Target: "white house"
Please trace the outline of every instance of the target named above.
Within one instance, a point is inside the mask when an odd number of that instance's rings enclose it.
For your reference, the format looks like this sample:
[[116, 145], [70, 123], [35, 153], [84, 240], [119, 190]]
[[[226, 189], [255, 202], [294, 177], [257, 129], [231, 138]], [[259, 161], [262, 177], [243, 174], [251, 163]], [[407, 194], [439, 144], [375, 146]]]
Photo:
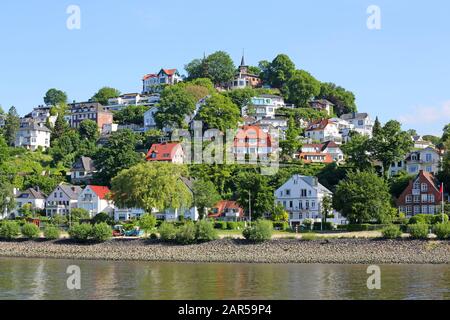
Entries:
[[92, 182], [93, 176], [96, 171], [95, 167], [94, 162], [91, 158], [82, 156], [82, 157], [78, 158], [72, 166], [70, 173], [71, 175], [71, 182], [77, 184], [84, 183], [86, 184]]
[[329, 141], [333, 141], [338, 143], [342, 142], [342, 136], [339, 131], [338, 126], [335, 122], [327, 119], [316, 121], [311, 123], [306, 130], [306, 137], [313, 140], [323, 142]]
[[[322, 205], [323, 198], [326, 196], [332, 197], [332, 192], [319, 183], [317, 178], [311, 176], [293, 175], [288, 181], [275, 191], [275, 195], [276, 203], [282, 205], [289, 214], [289, 224], [293, 227], [302, 223], [306, 219], [311, 219], [316, 222], [320, 222], [323, 214]], [[326, 220], [337, 224], [345, 224], [346, 220], [338, 212], [334, 212], [334, 218]]]
[[320, 99], [318, 100], [314, 100], [310, 102], [310, 104], [311, 108], [312, 108], [319, 111], [324, 111], [328, 114], [326, 115], [332, 115], [333, 113], [334, 104], [329, 101], [325, 99]]
[[45, 209], [45, 205], [46, 197], [39, 189], [30, 188], [22, 192], [17, 192], [15, 197], [16, 207], [16, 213], [19, 213], [19, 211], [23, 206], [27, 205], [31, 205], [31, 210], [37, 211]]
[[29, 122], [23, 122], [20, 127], [16, 134], [15, 147], [24, 147], [32, 151], [36, 151], [40, 146], [44, 151], [50, 147], [50, 139], [51, 131], [46, 127], [42, 124], [38, 124], [33, 121]]
[[50, 217], [57, 215], [61, 215], [66, 216], [70, 213], [72, 209], [77, 208], [78, 198], [82, 191], [83, 191], [81, 187], [68, 184], [62, 183], [56, 187], [54, 191], [47, 197], [46, 202], [46, 215]]
[[95, 217], [98, 213], [106, 213], [112, 217], [114, 216], [114, 205], [112, 201], [107, 199], [107, 195], [110, 193], [110, 189], [108, 187], [100, 186], [88, 185], [80, 194], [78, 198], [78, 208], [84, 209], [89, 212], [91, 218]]
[[413, 136], [412, 139], [414, 143], [414, 149], [425, 149], [434, 146], [432, 142], [424, 140], [422, 136], [418, 135], [417, 136]]
[[173, 143], [164, 142], [159, 144], [153, 144], [150, 149], [145, 160], [155, 162], [169, 162], [175, 164], [183, 164], [186, 159], [186, 155], [183, 148], [182, 144], [177, 142]]
[[183, 78], [180, 74], [177, 69], [161, 69], [158, 74], [148, 74], [143, 77], [143, 94], [155, 93], [160, 91], [166, 85], [173, 85], [183, 81]]
[[135, 106], [139, 105], [144, 106], [153, 106], [160, 101], [160, 94], [146, 95], [142, 95], [138, 93], [127, 93], [129, 94], [124, 94], [116, 98], [112, 98], [108, 100], [108, 106], [105, 106], [105, 109], [112, 111], [119, 111], [126, 107], [131, 106]]
[[349, 124], [353, 125], [353, 130], [363, 135], [367, 136], [372, 137], [373, 133], [373, 130], [375, 122], [371, 119], [368, 113], [349, 113], [341, 116], [340, 119], [347, 121]]
[[439, 171], [442, 158], [438, 151], [432, 147], [427, 147], [427, 148], [414, 151], [410, 153], [406, 156], [404, 160], [395, 162], [391, 164], [390, 173], [392, 175], [394, 175], [401, 171], [405, 171], [411, 175], [417, 175], [421, 171], [429, 173], [437, 174]]
[[158, 107], [153, 107], [144, 113], [144, 126], [147, 128], [156, 128], [157, 126], [157, 124], [155, 118], [155, 114], [157, 113], [158, 109]]
[[274, 95], [262, 95], [257, 97], [253, 97], [249, 105], [242, 108], [242, 116], [245, 117], [249, 115], [256, 118], [258, 120], [269, 118], [275, 118], [276, 112], [279, 108], [285, 107], [284, 98]]
[[121, 221], [127, 221], [135, 219], [138, 219], [145, 214], [145, 210], [140, 208], [115, 208], [114, 211], [114, 221], [118, 222]]

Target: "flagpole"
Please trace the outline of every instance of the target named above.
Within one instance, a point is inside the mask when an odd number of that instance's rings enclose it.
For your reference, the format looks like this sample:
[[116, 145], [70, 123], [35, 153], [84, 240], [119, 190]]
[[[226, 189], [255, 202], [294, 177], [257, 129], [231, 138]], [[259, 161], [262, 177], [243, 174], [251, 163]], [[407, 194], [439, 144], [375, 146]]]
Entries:
[[441, 189], [442, 193], [441, 191], [442, 208], [442, 223], [445, 223], [445, 216], [444, 207], [445, 209], [444, 202], [444, 183], [442, 183]]

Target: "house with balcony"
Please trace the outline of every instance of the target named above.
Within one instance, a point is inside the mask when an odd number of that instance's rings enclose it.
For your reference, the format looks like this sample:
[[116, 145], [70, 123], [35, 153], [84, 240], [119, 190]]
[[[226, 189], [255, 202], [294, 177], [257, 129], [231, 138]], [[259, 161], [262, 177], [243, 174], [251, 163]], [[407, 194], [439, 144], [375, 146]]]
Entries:
[[235, 136], [234, 140], [233, 149], [233, 154], [237, 160], [246, 160], [247, 157], [253, 160], [262, 159], [267, 160], [273, 152], [277, 152], [274, 148], [273, 138], [270, 133], [264, 132], [261, 127], [254, 125], [250, 125], [248, 126], [244, 126], [240, 128]]
[[341, 143], [343, 139], [338, 127], [336, 123], [328, 119], [323, 119], [310, 123], [305, 132], [305, 136], [311, 140], [320, 142], [333, 141], [337, 143]]
[[275, 95], [262, 95], [257, 97], [253, 97], [250, 102], [249, 105], [242, 108], [242, 117], [251, 116], [257, 120], [268, 119], [272, 119], [276, 117], [276, 112], [279, 108], [283, 108], [285, 106], [283, 98]]
[[371, 119], [370, 115], [367, 113], [355, 113], [357, 112], [353, 113], [344, 114], [339, 118], [346, 121], [351, 125], [353, 126], [352, 130], [358, 132], [359, 134], [367, 136], [371, 138], [373, 135], [373, 130], [375, 122], [375, 121]]
[[312, 108], [318, 111], [322, 111], [326, 112], [326, 114], [330, 116], [333, 114], [334, 110], [334, 104], [329, 101], [325, 99], [317, 99], [319, 100], [314, 100], [309, 103], [311, 107]]
[[41, 123], [39, 124], [33, 121], [27, 121], [21, 123], [16, 135], [15, 143], [15, 147], [23, 147], [29, 150], [35, 151], [41, 147], [44, 151], [50, 147], [51, 130], [45, 126]]
[[333, 162], [340, 163], [344, 161], [344, 154], [339, 145], [332, 141], [328, 141], [322, 144], [304, 144], [298, 154], [294, 155], [294, 158], [302, 159], [306, 163], [331, 163]]
[[252, 74], [249, 69], [249, 67], [245, 62], [245, 58], [243, 55], [242, 58], [241, 63], [235, 76], [233, 80], [229, 82], [226, 86], [227, 87], [232, 90], [235, 89], [243, 89], [248, 87], [253, 88], [259, 87], [262, 85], [262, 81], [259, 75]]
[[442, 157], [438, 150], [432, 147], [427, 147], [427, 148], [414, 151], [410, 153], [402, 160], [392, 163], [389, 171], [392, 176], [397, 174], [401, 171], [404, 171], [411, 175], [417, 174], [421, 171], [431, 173], [436, 175], [440, 171], [440, 167], [442, 162]]
[[396, 202], [400, 212], [405, 213], [407, 217], [410, 217], [419, 214], [435, 214], [441, 212], [441, 207], [442, 195], [440, 192], [440, 183], [433, 174], [422, 170], [409, 182], [409, 184], [399, 197]]
[[[316, 177], [311, 176], [293, 175], [288, 181], [275, 191], [276, 204], [281, 204], [289, 214], [289, 224], [293, 227], [300, 225], [306, 219], [310, 219], [316, 222], [320, 222], [323, 216], [323, 211], [322, 204], [324, 197], [331, 197], [333, 196], [332, 192], [319, 183]], [[333, 212], [334, 218], [326, 220], [337, 224], [346, 224], [347, 221], [339, 212], [335, 211]]]
[[168, 85], [174, 85], [178, 83], [183, 81], [183, 77], [180, 74], [177, 69], [162, 69], [156, 74], [148, 74], [143, 77], [143, 94], [150, 94], [157, 93], [161, 92], [164, 87]]
[[108, 100], [108, 104], [109, 105], [105, 106], [105, 110], [112, 111], [119, 111], [127, 107], [132, 106], [144, 106], [151, 107], [160, 101], [160, 94], [144, 95], [137, 93], [127, 93], [129, 94], [124, 94], [116, 98], [112, 98]]
[[22, 192], [16, 190], [15, 195], [16, 209], [15, 211], [16, 217], [19, 213], [20, 209], [26, 205], [30, 205], [32, 211], [40, 211], [45, 209], [46, 195], [41, 192], [38, 188], [30, 188]]
[[71, 210], [78, 207], [78, 198], [82, 191], [83, 191], [81, 187], [64, 183], [62, 183], [56, 187], [54, 191], [50, 193], [46, 200], [45, 210], [48, 217], [53, 217], [57, 215], [64, 216], [68, 216]]
[[91, 219], [95, 217], [98, 213], [105, 213], [113, 217], [114, 215], [114, 205], [113, 201], [109, 200], [108, 197], [110, 190], [108, 187], [102, 186], [88, 185], [80, 194], [78, 198], [78, 208], [88, 211]]
[[149, 151], [147, 155], [146, 160], [152, 162], [169, 162], [175, 164], [184, 164], [186, 157], [182, 144], [178, 142], [164, 142], [159, 144], [153, 144]]
[[208, 217], [211, 218], [223, 221], [243, 221], [245, 218], [245, 214], [244, 209], [235, 201], [223, 200], [219, 202], [212, 208]]

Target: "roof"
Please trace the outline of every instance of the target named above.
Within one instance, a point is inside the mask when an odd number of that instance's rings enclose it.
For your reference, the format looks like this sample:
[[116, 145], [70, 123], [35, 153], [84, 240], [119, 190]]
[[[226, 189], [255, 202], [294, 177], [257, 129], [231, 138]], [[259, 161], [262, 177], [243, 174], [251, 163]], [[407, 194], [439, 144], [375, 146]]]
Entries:
[[159, 75], [155, 74], [146, 74], [145, 76], [144, 74], [143, 80], [147, 80], [151, 78], [155, 78]]
[[[235, 146], [246, 146], [250, 143], [246, 139], [257, 139], [257, 145], [262, 147], [263, 146], [271, 146], [272, 139], [270, 135], [263, 131], [263, 130], [260, 126], [252, 125], [244, 125], [243, 127], [239, 128], [234, 140], [235, 140]], [[238, 140], [244, 140], [247, 141], [243, 143]], [[260, 141], [264, 139], [264, 142]]]
[[324, 99], [317, 99], [319, 100], [315, 100], [311, 101], [311, 104], [316, 104], [316, 103], [324, 105], [330, 105], [334, 106], [334, 104], [328, 100]]
[[307, 131], [317, 131], [324, 130], [329, 124], [333, 124], [335, 123], [327, 119], [323, 119], [311, 123], [307, 129]]
[[294, 175], [284, 184], [277, 189], [277, 191], [283, 188], [285, 184], [289, 182], [290, 180], [295, 178], [296, 177], [300, 178], [301, 179], [306, 183], [312, 187], [315, 188], [317, 188], [322, 191], [329, 194], [332, 194], [332, 192], [321, 184], [321, 183], [318, 182], [318, 178], [314, 176], [306, 176], [298, 174]]
[[343, 114], [340, 118], [344, 120], [355, 119], [364, 119], [368, 117], [369, 116], [368, 113], [349, 113], [347, 114]]
[[64, 183], [62, 183], [58, 186], [70, 199], [75, 200], [77, 200], [82, 191], [83, 191], [81, 187], [68, 184]]
[[92, 172], [96, 170], [94, 165], [94, 161], [91, 158], [82, 156], [74, 163], [72, 167], [72, 171], [79, 171]]
[[110, 189], [108, 187], [102, 186], [98, 186], [91, 185], [87, 186], [101, 199], [103, 200], [107, 197], [105, 196], [110, 193]]
[[45, 199], [46, 197], [44, 194], [39, 191], [38, 191], [33, 188], [30, 188], [25, 191], [20, 193], [17, 197], [17, 198], [38, 199]]
[[43, 125], [39, 125], [35, 122], [29, 122], [25, 125], [20, 127], [19, 130], [19, 131], [28, 130], [38, 131], [47, 132], [51, 133], [51, 130], [47, 128], [47, 127]]
[[334, 161], [329, 153], [315, 152], [303, 152], [299, 154], [300, 159], [302, 159], [305, 163], [309, 163], [314, 161], [309, 159], [307, 159], [311, 156], [316, 156], [323, 157], [325, 158], [321, 161], [318, 160], [317, 162], [326, 163], [331, 163]]
[[[175, 142], [177, 143], [169, 143], [153, 144], [148, 153], [146, 159], [148, 161], [171, 161], [175, 155], [177, 148], [181, 147], [181, 143]], [[153, 153], [155, 156], [152, 157]]]
[[223, 215], [224, 211], [231, 209], [232, 210], [238, 210], [240, 217], [244, 217], [244, 210], [236, 201], [222, 200], [217, 203], [214, 208], [217, 209], [217, 213], [213, 214], [209, 214], [209, 217], [219, 217]]
[[171, 76], [174, 75], [177, 71], [177, 69], [161, 69], [160, 73], [163, 72], [167, 75]]

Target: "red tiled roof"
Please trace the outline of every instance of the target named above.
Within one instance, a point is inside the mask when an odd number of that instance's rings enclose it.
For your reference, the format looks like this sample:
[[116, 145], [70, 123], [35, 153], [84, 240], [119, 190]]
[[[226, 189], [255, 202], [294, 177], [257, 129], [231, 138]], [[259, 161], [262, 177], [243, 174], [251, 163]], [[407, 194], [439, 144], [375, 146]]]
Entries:
[[[149, 151], [146, 158], [147, 161], [172, 161], [175, 154], [177, 148], [182, 146], [181, 145], [180, 143], [164, 143], [160, 144], [153, 144]], [[155, 157], [152, 157], [153, 154], [155, 154]]]
[[96, 186], [90, 185], [91, 190], [101, 199], [104, 200], [107, 194], [110, 193], [110, 189], [108, 187], [102, 186]]
[[176, 73], [177, 69], [162, 69], [163, 72], [170, 76], [174, 75]]
[[325, 163], [332, 163], [333, 161], [333, 159], [330, 154], [326, 153], [314, 152], [304, 152], [306, 153], [301, 153], [299, 154], [299, 158], [303, 160], [306, 163], [310, 163], [314, 161], [312, 160], [308, 160], [309, 156], [319, 156], [324, 157], [323, 161], [316, 160], [316, 162]]
[[316, 121], [311, 123], [307, 129], [307, 131], [317, 131], [325, 129], [328, 124], [332, 124], [334, 123], [327, 119], [323, 119], [323, 120]]
[[209, 214], [209, 217], [213, 217], [217, 218], [222, 216], [226, 210], [231, 209], [239, 210], [238, 211], [241, 218], [244, 216], [244, 211], [242, 207], [236, 202], [234, 201], [222, 200], [213, 208], [217, 209], [217, 213], [213, 214]]
[[144, 76], [143, 79], [143, 80], [147, 80], [151, 78], [156, 78], [157, 76], [157, 74], [148, 74]]
[[[263, 131], [259, 126], [251, 125], [246, 125], [239, 129], [235, 137], [234, 142], [235, 147], [246, 147], [250, 145], [247, 139], [257, 139], [257, 147], [270, 147], [272, 144], [271, 136]], [[241, 142], [240, 140], [244, 140], [246, 142]]]

